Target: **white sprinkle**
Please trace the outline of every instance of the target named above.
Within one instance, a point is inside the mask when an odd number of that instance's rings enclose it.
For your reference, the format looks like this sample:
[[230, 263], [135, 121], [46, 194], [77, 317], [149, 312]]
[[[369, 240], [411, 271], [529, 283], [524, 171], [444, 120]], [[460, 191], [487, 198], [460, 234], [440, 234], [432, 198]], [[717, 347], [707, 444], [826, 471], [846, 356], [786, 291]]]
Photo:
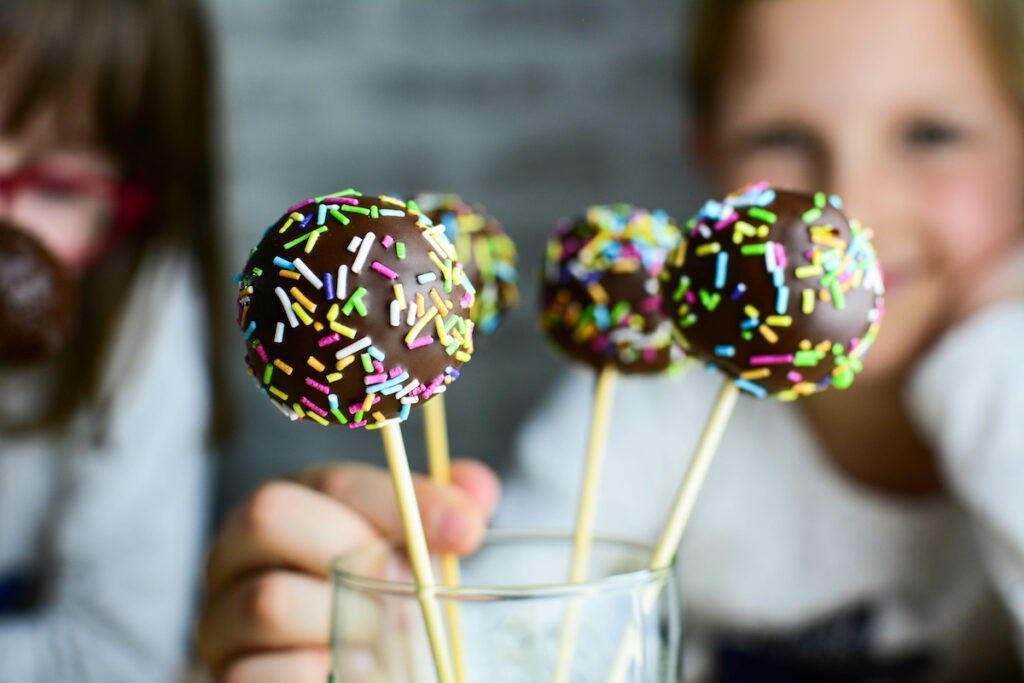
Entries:
[[391, 301], [390, 308], [390, 325], [393, 327], [398, 327], [401, 320], [399, 301], [396, 299]]
[[372, 232], [368, 232], [365, 236], [351, 267], [351, 271], [356, 274], [359, 274], [368, 256], [369, 251], [373, 244], [375, 239], [375, 234]]
[[275, 292], [280, 300], [284, 309], [286, 316], [291, 327], [294, 328], [298, 326], [298, 321], [291, 307], [291, 302], [286, 292], [280, 287], [276, 287]]
[[355, 253], [359, 246], [361, 242], [361, 238], [357, 236], [353, 236], [353, 237], [348, 246], [347, 249], [350, 252]]
[[323, 283], [317, 275], [299, 258], [293, 259], [293, 264], [300, 273], [318, 290], [323, 288]]
[[372, 345], [372, 340], [368, 337], [364, 337], [361, 339], [356, 341], [340, 350], [336, 354], [336, 358], [339, 360], [355, 353]]
[[341, 265], [338, 270], [337, 281], [335, 287], [335, 298], [339, 300], [343, 300], [347, 298], [347, 281], [348, 267], [344, 265]]
[[394, 424], [399, 423], [402, 421], [400, 417], [393, 417], [395, 418], [390, 418], [380, 422], [376, 422], [372, 423], [376, 426], [382, 426]]
[[766, 267], [768, 271], [776, 271], [777, 266], [774, 242], [768, 240], [765, 244], [765, 255]]
[[405, 404], [414, 404], [418, 402], [418, 396], [407, 396], [400, 399], [400, 403]]
[[417, 275], [417, 281], [419, 284], [423, 284], [437, 280], [437, 275], [432, 272], [425, 272]]
[[276, 326], [274, 341], [276, 343], [280, 343], [283, 341], [284, 331], [284, 326], [283, 322], [278, 322]]
[[407, 325], [412, 326], [416, 322], [417, 318], [416, 310], [415, 306], [410, 304], [408, 311], [407, 318]]
[[400, 210], [388, 209], [380, 209], [378, 212], [379, 214], [384, 216], [401, 217], [405, 216], [405, 212]]
[[291, 420], [294, 421], [298, 420], [299, 416], [295, 411], [288, 407], [280, 403], [276, 399], [270, 398], [271, 402], [277, 407], [280, 412]]
[[411, 391], [421, 384], [420, 383], [419, 380], [415, 379], [408, 384], [403, 387], [400, 391], [395, 394], [396, 398], [402, 399], [404, 397]]
[[650, 278], [645, 281], [645, 290], [649, 295], [653, 296], [658, 294], [659, 290], [659, 284], [657, 279], [653, 278]]

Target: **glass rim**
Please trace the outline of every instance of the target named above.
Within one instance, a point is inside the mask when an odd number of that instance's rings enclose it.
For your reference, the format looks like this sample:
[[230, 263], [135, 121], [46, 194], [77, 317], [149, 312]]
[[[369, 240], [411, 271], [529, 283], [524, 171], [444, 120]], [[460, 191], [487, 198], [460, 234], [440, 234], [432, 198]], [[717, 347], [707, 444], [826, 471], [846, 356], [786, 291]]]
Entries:
[[[331, 559], [329, 568], [332, 584], [382, 595], [417, 598], [426, 593], [437, 599], [476, 600], [556, 598], [631, 590], [667, 580], [675, 569], [677, 559], [674, 555], [668, 566], [658, 569], [643, 568], [585, 581], [504, 585], [462, 585], [455, 587], [438, 584], [422, 586], [410, 581], [395, 581], [368, 577], [346, 570], [342, 565], [347, 559], [376, 545], [395, 546], [394, 540], [379, 539]], [[498, 528], [488, 530], [480, 546], [519, 541], [573, 541], [574, 533], [547, 529]], [[621, 535], [598, 533], [593, 536], [593, 544], [624, 546], [650, 554], [653, 544]]]

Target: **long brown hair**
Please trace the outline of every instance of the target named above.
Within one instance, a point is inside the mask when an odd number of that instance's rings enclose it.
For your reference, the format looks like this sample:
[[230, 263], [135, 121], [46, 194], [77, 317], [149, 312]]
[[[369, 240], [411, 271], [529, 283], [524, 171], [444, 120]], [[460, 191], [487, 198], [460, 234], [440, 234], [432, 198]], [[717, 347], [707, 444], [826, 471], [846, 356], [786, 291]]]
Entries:
[[[153, 193], [153, 213], [110, 258], [87, 271], [80, 284], [78, 321], [75, 334], [64, 355], [57, 359], [59, 383], [47, 407], [31, 422], [6, 426], [20, 432], [57, 428], [97, 394], [104, 357], [120, 310], [139, 275], [139, 265], [146, 254], [159, 250], [193, 257], [202, 275], [210, 337], [209, 356], [214, 388], [224, 387], [213, 360], [222, 326], [214, 309], [223, 302], [219, 242], [213, 187], [216, 154], [211, 140], [213, 109], [210, 47], [204, 17], [196, 2], [187, 0], [5, 0], [0, 5], [0, 133], [17, 137], [48, 116], [50, 143], [93, 146], [111, 155], [127, 175], [145, 178]], [[213, 425], [224, 426], [223, 414], [214, 415]], [[214, 400], [215, 410], [222, 410], [226, 402]]]

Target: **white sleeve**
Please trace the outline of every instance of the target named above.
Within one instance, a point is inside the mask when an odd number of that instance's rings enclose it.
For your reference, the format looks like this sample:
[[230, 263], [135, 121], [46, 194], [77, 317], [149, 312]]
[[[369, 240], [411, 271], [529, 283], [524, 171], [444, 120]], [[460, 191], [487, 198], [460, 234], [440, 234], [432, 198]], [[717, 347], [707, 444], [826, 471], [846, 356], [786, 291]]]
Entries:
[[909, 387], [909, 408], [923, 434], [937, 452], [951, 493], [964, 507], [973, 520], [989, 575], [1015, 622], [1018, 650], [1024, 659], [1024, 302], [1003, 304], [984, 311], [946, 335], [914, 370]]
[[177, 679], [186, 656], [205, 518], [207, 461], [204, 444], [208, 405], [206, 377], [202, 357], [202, 331], [192, 288], [179, 270], [176, 280], [163, 280], [156, 301], [161, 308], [159, 322], [152, 326], [132, 365], [125, 368], [110, 406], [110, 429], [102, 447], [81, 447], [64, 455], [57, 508], [53, 510], [46, 562], [50, 591], [41, 610], [31, 615], [0, 620], [0, 683], [38, 681], [114, 682], [157, 682]]

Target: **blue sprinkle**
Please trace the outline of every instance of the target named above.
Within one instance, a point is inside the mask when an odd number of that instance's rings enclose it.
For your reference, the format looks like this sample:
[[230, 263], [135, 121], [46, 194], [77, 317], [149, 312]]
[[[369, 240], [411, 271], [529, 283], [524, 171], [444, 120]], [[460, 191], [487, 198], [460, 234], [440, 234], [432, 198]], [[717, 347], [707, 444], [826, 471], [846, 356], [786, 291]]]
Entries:
[[828, 200], [830, 205], [834, 207], [835, 209], [840, 210], [842, 209], [843, 205], [841, 198], [837, 195], [834, 194], [829, 196]]
[[329, 394], [328, 397], [330, 407], [335, 410], [339, 408], [339, 403], [338, 398], [336, 394]]
[[780, 315], [785, 315], [788, 309], [789, 295], [789, 288], [785, 286], [779, 286], [778, 291], [776, 305], [776, 312]]
[[432, 272], [425, 272], [417, 275], [417, 281], [419, 284], [423, 284], [437, 280], [437, 275]]
[[742, 329], [747, 330], [752, 329], [758, 327], [760, 323], [759, 319], [751, 318], [739, 324]]
[[399, 415], [399, 419], [404, 421], [408, 418], [410, 411], [412, 405], [407, 403], [402, 405]]
[[328, 209], [326, 204], [320, 204], [318, 210], [317, 226], [324, 225]]
[[764, 398], [767, 394], [766, 390], [760, 386], [747, 380], [736, 378], [733, 383], [738, 387], [754, 395], [759, 398]]
[[256, 328], [256, 324], [253, 320], [249, 325], [244, 334], [244, 340], [248, 340], [254, 332]]
[[383, 362], [385, 358], [385, 354], [374, 346], [370, 346], [367, 350], [367, 353], [373, 358], [379, 361]]
[[727, 345], [720, 345], [715, 347], [715, 355], [727, 357], [731, 357], [735, 356], [735, 347]]
[[232, 281], [236, 284], [240, 283], [240, 282], [242, 278], [242, 274], [240, 273], [232, 278]]
[[784, 281], [785, 274], [782, 269], [778, 268], [772, 271], [772, 275], [773, 283], [775, 287], [780, 288], [784, 286], [785, 279]]
[[279, 268], [292, 271], [297, 270], [293, 263], [279, 256], [275, 256], [273, 260], [274, 265], [278, 266]]
[[739, 283], [732, 294], [730, 299], [734, 300], [738, 299], [742, 294], [746, 292], [747, 288], [745, 283]]
[[718, 289], [722, 289], [725, 285], [728, 260], [728, 252], [720, 252], [717, 257], [717, 266], [715, 280], [715, 287]]
[[334, 292], [332, 275], [329, 273], [325, 273], [323, 280], [325, 287], [325, 291], [326, 299], [329, 301], [334, 299]]

